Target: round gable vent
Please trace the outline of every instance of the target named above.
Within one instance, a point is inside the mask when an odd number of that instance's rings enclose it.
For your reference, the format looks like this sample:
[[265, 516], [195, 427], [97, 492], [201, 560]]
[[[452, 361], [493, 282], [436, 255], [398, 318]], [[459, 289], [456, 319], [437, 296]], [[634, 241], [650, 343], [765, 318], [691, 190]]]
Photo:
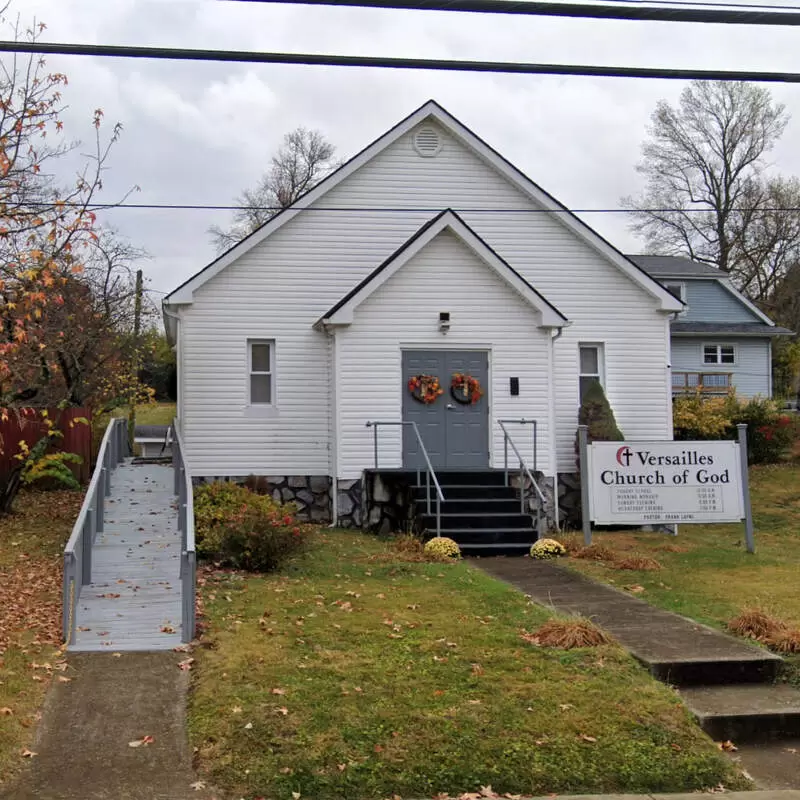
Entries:
[[442, 145], [441, 137], [435, 129], [428, 127], [423, 127], [416, 132], [413, 139], [414, 148], [420, 156], [427, 157], [432, 157], [438, 154], [441, 149]]

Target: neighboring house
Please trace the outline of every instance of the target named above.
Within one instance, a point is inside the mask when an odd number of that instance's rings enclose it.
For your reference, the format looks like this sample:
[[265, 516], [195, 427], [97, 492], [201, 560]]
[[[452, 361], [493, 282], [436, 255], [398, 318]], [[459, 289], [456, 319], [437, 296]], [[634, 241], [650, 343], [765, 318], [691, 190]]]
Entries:
[[671, 348], [672, 390], [674, 395], [699, 391], [705, 394], [725, 394], [733, 388], [740, 397], [772, 397], [772, 340], [775, 336], [790, 335], [791, 331], [777, 326], [731, 284], [727, 274], [713, 267], [681, 257], [650, 255], [628, 255], [631, 259], [685, 303], [686, 307], [671, 324]]
[[[555, 486], [574, 488], [575, 443], [580, 387], [595, 379], [603, 384], [622, 430], [630, 438], [671, 439], [670, 316], [684, 308], [679, 300], [432, 100], [397, 124], [290, 207], [168, 295], [164, 301], [165, 327], [178, 355], [178, 419], [191, 472], [202, 479], [266, 476], [276, 497], [295, 500], [310, 518], [333, 518], [340, 524], [380, 524], [390, 505], [402, 504], [395, 477], [414, 483], [426, 460], [410, 424], [414, 421], [443, 489], [442, 525], [467, 544], [510, 543], [526, 547], [531, 541], [530, 516], [522, 519], [502, 471], [507, 447], [516, 470], [515, 446], [547, 496], [551, 516]], [[450, 387], [466, 374], [471, 396]], [[418, 398], [427, 390], [434, 402], [425, 405]], [[521, 419], [537, 421], [535, 433]], [[375, 421], [393, 424], [368, 428]]]

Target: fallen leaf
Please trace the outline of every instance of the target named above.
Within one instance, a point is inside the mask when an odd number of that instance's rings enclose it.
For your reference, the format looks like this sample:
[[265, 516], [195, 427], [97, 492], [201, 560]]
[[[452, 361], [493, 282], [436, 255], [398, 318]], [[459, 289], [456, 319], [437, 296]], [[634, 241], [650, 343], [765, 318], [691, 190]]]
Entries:
[[231, 710], [233, 714], [241, 714], [243, 709], [239, 706], [234, 706]]
[[13, 710], [9, 707], [3, 707], [1, 708], [0, 709], [0, 716], [10, 716], [14, 714]]
[[632, 593], [641, 593], [645, 591], [645, 588], [642, 586], [637, 584], [635, 585], [624, 586], [623, 588]]
[[284, 695], [286, 694], [286, 690], [281, 688], [274, 688], [271, 690], [271, 694], [276, 695]]
[[248, 722], [244, 727], [246, 730], [250, 730], [254, 727], [253, 726], [252, 722]]
[[730, 740], [726, 740], [718, 744], [718, 747], [722, 750], [726, 752], [734, 752], [738, 750], [734, 743]]
[[200, 791], [206, 788], [206, 783], [202, 779], [190, 784], [190, 788], [196, 791]]
[[175, 633], [175, 629], [173, 626], [169, 625], [164, 625], [160, 627], [160, 632], [170, 634]]
[[24, 758], [32, 758], [38, 755], [39, 754], [27, 748], [26, 748], [21, 751], [21, 756]]
[[57, 680], [62, 683], [66, 683], [71, 682], [72, 678], [64, 676], [59, 676], [58, 675]]
[[194, 658], [188, 658], [178, 663], [179, 669], [183, 671], [188, 671], [192, 669], [192, 665], [194, 662]]
[[277, 709], [278, 713], [284, 716], [287, 716], [289, 712], [288, 708], [284, 707], [281, 707]]
[[154, 742], [154, 737], [150, 735], [145, 735], [140, 739], [128, 742], [129, 747], [133, 748], [137, 748], [142, 746], [146, 746]]
[[594, 737], [589, 735], [583, 734], [581, 734], [580, 737], [582, 740], [590, 743], [594, 743], [598, 740]]

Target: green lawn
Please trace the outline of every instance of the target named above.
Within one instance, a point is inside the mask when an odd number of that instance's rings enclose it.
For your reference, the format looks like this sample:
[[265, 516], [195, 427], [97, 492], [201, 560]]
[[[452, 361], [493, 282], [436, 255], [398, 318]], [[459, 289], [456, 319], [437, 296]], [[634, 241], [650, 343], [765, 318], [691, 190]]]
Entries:
[[536, 648], [520, 637], [548, 619], [548, 613], [518, 592], [463, 563], [442, 565], [404, 561], [379, 539], [359, 534], [327, 531], [319, 535], [310, 553], [295, 560], [282, 574], [264, 577], [210, 572], [201, 583], [208, 628], [197, 651], [189, 716], [191, 742], [197, 749], [200, 769], [217, 785], [243, 798], [340, 798], [431, 797], [442, 792], [456, 794], [491, 785], [494, 791], [536, 795], [551, 792], [686, 791], [719, 785], [741, 785], [730, 764], [692, 722], [674, 692], [655, 681], [617, 646], [570, 651]]
[[663, 569], [649, 572], [621, 571], [608, 564], [576, 559], [566, 560], [567, 565], [593, 577], [619, 586], [638, 585], [645, 588], [638, 596], [654, 604], [717, 627], [724, 627], [726, 622], [744, 610], [759, 608], [793, 626], [800, 627], [800, 593], [797, 588], [800, 571], [800, 463], [751, 468], [751, 494], [754, 516], [756, 554], [748, 554], [743, 545], [743, 525], [680, 525], [678, 537], [646, 532], [595, 533], [594, 542], [606, 545], [621, 554], [650, 556], [660, 562]]
[[15, 514], [0, 516], [0, 784], [14, 775], [24, 761], [22, 751], [32, 743], [40, 707], [53, 675], [65, 678], [59, 669], [63, 664], [59, 647], [61, 634], [61, 596], [62, 552], [81, 504], [83, 493], [64, 491], [23, 491], [15, 502]]

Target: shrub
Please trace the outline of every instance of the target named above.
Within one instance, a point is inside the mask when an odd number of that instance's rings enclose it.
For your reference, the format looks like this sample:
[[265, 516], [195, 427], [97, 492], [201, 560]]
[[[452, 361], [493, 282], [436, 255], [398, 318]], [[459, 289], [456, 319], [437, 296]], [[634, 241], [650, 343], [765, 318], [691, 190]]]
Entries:
[[588, 426], [588, 441], [623, 441], [624, 437], [617, 425], [613, 411], [607, 399], [602, 386], [598, 381], [593, 381], [584, 392], [579, 413], [579, 424]]
[[433, 560], [444, 561], [460, 558], [460, 549], [457, 543], [452, 539], [445, 537], [437, 537], [430, 540], [424, 545], [424, 554]]
[[542, 560], [551, 559], [566, 555], [567, 551], [565, 547], [559, 542], [553, 539], [541, 539], [534, 543], [530, 550], [530, 556], [535, 559]]
[[748, 459], [751, 464], [775, 463], [779, 461], [797, 438], [798, 433], [796, 420], [787, 414], [783, 413], [775, 401], [758, 397], [742, 402], [734, 396], [704, 398], [698, 394], [676, 398], [673, 403], [673, 416], [674, 438], [680, 440], [734, 439], [738, 437], [737, 424], [747, 424]]
[[673, 400], [673, 416], [674, 440], [697, 440], [729, 438], [732, 421], [732, 413], [736, 403], [734, 397], [703, 397], [700, 393], [677, 397]]
[[199, 487], [195, 492], [195, 522], [198, 552], [200, 556], [230, 567], [253, 571], [268, 571], [276, 569], [288, 558], [303, 549], [313, 527], [298, 522], [294, 506], [279, 504], [266, 494], [257, 494], [243, 486], [227, 482], [216, 482]]

